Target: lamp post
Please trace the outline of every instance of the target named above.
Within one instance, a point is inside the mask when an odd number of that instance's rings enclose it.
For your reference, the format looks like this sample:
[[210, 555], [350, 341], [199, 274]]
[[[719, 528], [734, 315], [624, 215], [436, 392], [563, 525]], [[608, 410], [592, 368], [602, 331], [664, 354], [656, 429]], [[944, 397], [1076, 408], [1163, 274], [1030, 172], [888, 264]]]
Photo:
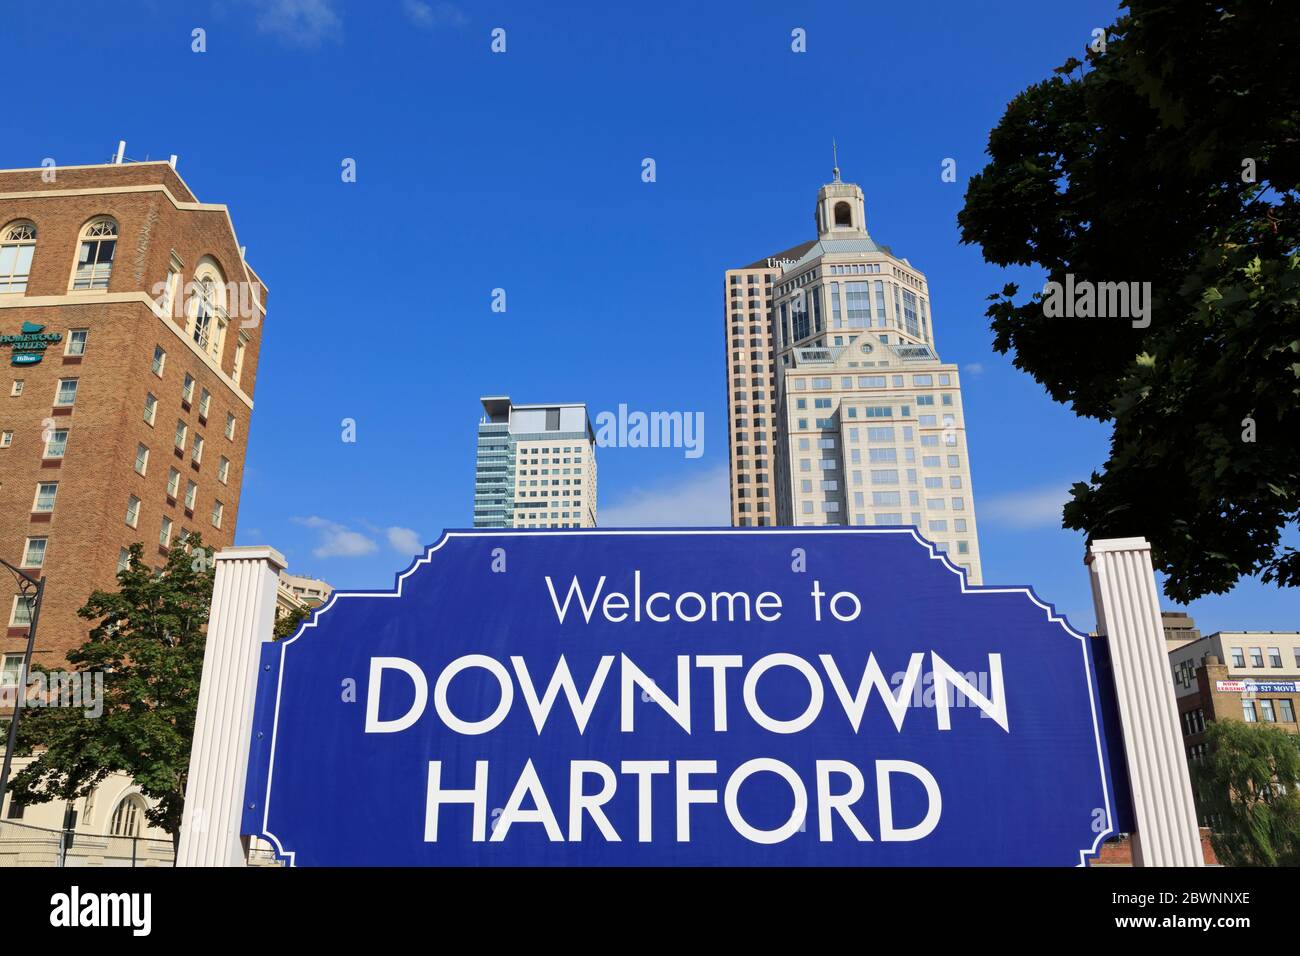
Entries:
[[16, 687], [13, 711], [9, 724], [7, 740], [0, 776], [0, 808], [3, 807], [15, 747], [22, 702], [33, 653], [35, 636], [44, 589], [44, 579], [35, 578], [1, 558], [0, 564], [14, 575], [20, 591], [20, 598], [27, 603], [29, 610], [29, 622], [26, 648]]

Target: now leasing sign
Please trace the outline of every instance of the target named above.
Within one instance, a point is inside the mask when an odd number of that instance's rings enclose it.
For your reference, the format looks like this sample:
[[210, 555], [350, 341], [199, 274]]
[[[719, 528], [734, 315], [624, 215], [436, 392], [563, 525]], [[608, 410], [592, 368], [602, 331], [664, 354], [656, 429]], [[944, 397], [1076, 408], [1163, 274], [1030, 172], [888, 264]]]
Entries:
[[338, 593], [293, 638], [263, 647], [245, 799], [244, 832], [262, 835], [292, 864], [315, 865], [1079, 865], [1116, 829], [1107, 723], [1091, 643], [1025, 587], [967, 587], [961, 572], [908, 528], [655, 531], [450, 532], [400, 577], [393, 592]]

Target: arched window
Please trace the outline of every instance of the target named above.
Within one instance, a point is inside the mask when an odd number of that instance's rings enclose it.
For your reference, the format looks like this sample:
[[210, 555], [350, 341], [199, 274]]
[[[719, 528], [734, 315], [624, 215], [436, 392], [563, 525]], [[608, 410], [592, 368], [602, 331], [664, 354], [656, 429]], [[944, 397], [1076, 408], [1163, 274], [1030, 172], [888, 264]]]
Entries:
[[205, 353], [211, 348], [211, 335], [216, 309], [212, 279], [204, 277], [198, 284], [194, 297], [194, 313], [191, 325], [191, 334], [193, 339]]
[[846, 202], [838, 202], [834, 208], [834, 218], [836, 227], [852, 227], [852, 215], [850, 205]]
[[36, 240], [36, 227], [32, 222], [24, 220], [12, 223], [5, 228], [0, 236], [0, 294], [9, 293], [21, 293], [26, 291]]
[[119, 837], [134, 837], [139, 836], [144, 815], [144, 805], [142, 800], [137, 796], [132, 795], [125, 798], [117, 805], [111, 818], [109, 835]]
[[225, 307], [225, 286], [222, 276], [211, 259], [201, 262], [196, 270], [190, 310], [190, 316], [187, 330], [193, 340], [205, 354], [216, 357], [220, 356], [228, 319]]
[[118, 233], [117, 223], [112, 218], [102, 217], [90, 221], [83, 229], [73, 286], [73, 290], [107, 289], [111, 273]]

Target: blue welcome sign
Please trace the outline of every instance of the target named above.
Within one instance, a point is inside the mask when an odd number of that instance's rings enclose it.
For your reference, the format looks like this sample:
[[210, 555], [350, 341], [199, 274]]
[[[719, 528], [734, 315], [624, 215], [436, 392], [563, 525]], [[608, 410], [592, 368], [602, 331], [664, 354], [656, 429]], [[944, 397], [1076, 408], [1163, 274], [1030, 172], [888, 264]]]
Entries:
[[1025, 587], [975, 587], [913, 528], [449, 532], [383, 592], [337, 593], [292, 639], [264, 646], [246, 787], [244, 831], [270, 841], [284, 860], [297, 865], [1081, 865], [1117, 827], [1110, 723], [1092, 643]]

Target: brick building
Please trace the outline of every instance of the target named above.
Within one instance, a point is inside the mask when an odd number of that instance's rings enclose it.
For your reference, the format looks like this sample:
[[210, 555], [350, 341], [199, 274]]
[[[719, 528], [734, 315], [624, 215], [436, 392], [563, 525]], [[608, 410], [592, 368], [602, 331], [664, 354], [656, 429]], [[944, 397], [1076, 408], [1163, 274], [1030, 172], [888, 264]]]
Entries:
[[[46, 581], [33, 661], [59, 668], [69, 650], [84, 642], [90, 625], [75, 614], [94, 588], [112, 588], [128, 544], [142, 542], [146, 558], [160, 566], [169, 541], [197, 530], [206, 544], [219, 547], [233, 543], [265, 304], [265, 289], [243, 256], [225, 205], [200, 202], [168, 162], [150, 162], [0, 171], [0, 359], [9, 374], [0, 383], [0, 557]], [[5, 618], [0, 644], [6, 676], [15, 671], [27, 639], [27, 609], [7, 572], [0, 574], [0, 612]]]
[[773, 359], [770, 315], [773, 285], [783, 266], [795, 263], [816, 244], [810, 240], [725, 274], [724, 333], [728, 345], [727, 384], [729, 452], [732, 526], [774, 526], [776, 517], [772, 478], [774, 462], [776, 380]]
[[1194, 761], [1206, 753], [1205, 730], [1215, 720], [1233, 720], [1271, 724], [1290, 733], [1300, 733], [1300, 632], [1217, 632], [1182, 645], [1169, 651], [1175, 692], [1188, 759]]

